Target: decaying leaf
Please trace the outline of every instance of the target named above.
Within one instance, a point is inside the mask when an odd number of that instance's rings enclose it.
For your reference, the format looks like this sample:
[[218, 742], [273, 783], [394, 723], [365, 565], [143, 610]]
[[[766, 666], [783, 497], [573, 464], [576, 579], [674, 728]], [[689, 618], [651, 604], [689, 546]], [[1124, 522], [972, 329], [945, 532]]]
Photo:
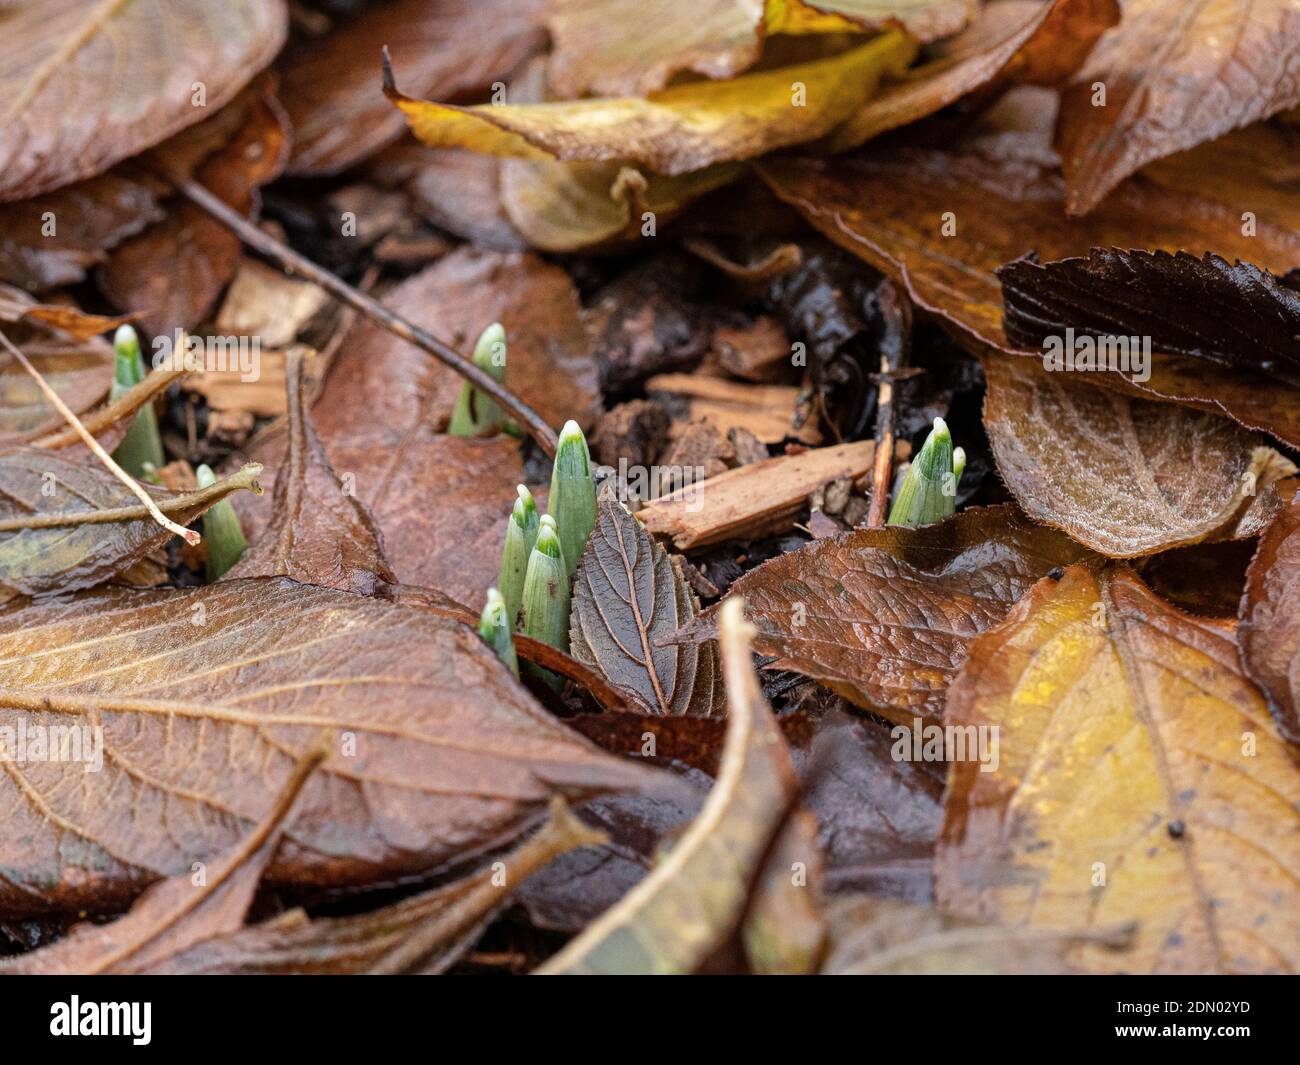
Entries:
[[[85, 452], [74, 453], [28, 448], [0, 449], [0, 603], [15, 596], [87, 588], [106, 581], [170, 539], [172, 534], [158, 524], [120, 480]], [[252, 464], [206, 489], [185, 493], [147, 488], [164, 515], [181, 525], [188, 524], [222, 499], [241, 488], [259, 492], [259, 466]], [[53, 523], [65, 516], [68, 523]]]
[[539, 0], [512, 0], [507, 4], [485, 4], [480, 0], [398, 0], [378, 6], [320, 38], [292, 47], [278, 65], [283, 77], [283, 97], [294, 131], [294, 150], [289, 172], [299, 175], [331, 174], [349, 168], [398, 139], [403, 122], [376, 90], [383, 47], [390, 48], [397, 74], [413, 93], [451, 100], [507, 80], [512, 71], [545, 44]]
[[1064, 336], [1067, 327], [1086, 335], [1148, 338], [1154, 350], [1210, 360], [1232, 369], [1242, 369], [1300, 386], [1300, 295], [1267, 271], [1240, 261], [1230, 264], [1218, 256], [1099, 248], [1084, 257], [1046, 263], [1023, 257], [997, 270], [1003, 285], [1004, 329], [1010, 341], [1023, 348], [1041, 348], [1046, 336]]
[[4, 12], [0, 85], [0, 202], [31, 197], [92, 176], [190, 126], [223, 105], [278, 53], [287, 32], [287, 7], [283, 0], [231, 0], [216, 5], [202, 0], [136, 0], [130, 3], [104, 3], [100, 0], [43, 0], [13, 5]]
[[[943, 523], [918, 528], [896, 527], [861, 529], [815, 542], [764, 563], [732, 584], [731, 595], [744, 597], [746, 616], [755, 626], [757, 651], [777, 657], [767, 665], [808, 675], [858, 705], [907, 726], [917, 717], [933, 721], [941, 714], [947, 689], [975, 637], [999, 623], [1024, 591], [1054, 568], [1084, 560], [1091, 553], [1065, 536], [1025, 519], [1013, 506], [968, 509]], [[689, 631], [693, 640], [715, 633], [720, 607], [713, 607]]]
[[[945, 916], [932, 907], [860, 896], [837, 900], [827, 909], [832, 949], [821, 972], [826, 975], [1048, 975], [1080, 972], [1067, 959], [1068, 950], [1091, 941], [1120, 952], [1131, 940], [1131, 929], [1076, 933], [1046, 929], [984, 925]], [[1116, 958], [1122, 964], [1122, 952]]]
[[1000, 760], [991, 773], [972, 760], [956, 761], [950, 774], [944, 835], [936, 858], [936, 895], [942, 907], [956, 915], [1019, 927], [1080, 931], [1138, 924], [1133, 950], [1117, 958], [1088, 945], [1071, 951], [1070, 961], [1088, 970], [1139, 972], [1293, 972], [1300, 967], [1300, 840], [1295, 827], [1300, 781], [1291, 753], [1274, 728], [1263, 697], [1242, 673], [1230, 626], [1179, 613], [1125, 570], [1095, 573], [1071, 566], [1059, 581], [1042, 581], [1014, 608], [1003, 625], [977, 639], [948, 699], [945, 725], [956, 730], [995, 729]]
[[364, 503], [346, 491], [334, 471], [305, 406], [304, 361], [297, 353], [290, 356], [286, 381], [288, 419], [287, 453], [276, 475], [272, 514], [268, 525], [251, 548], [223, 579], [285, 575], [303, 583], [369, 595], [374, 593], [377, 583], [397, 581], [384, 553], [382, 537]]
[[662, 547], [654, 543], [639, 522], [619, 503], [601, 502], [597, 521], [576, 572], [570, 623], [571, 652], [575, 657], [600, 669], [612, 684], [633, 691], [649, 706], [661, 714], [710, 715], [723, 712], [723, 684], [714, 646], [660, 645], [660, 641], [697, 617], [699, 602]]
[[1245, 670], [1264, 691], [1279, 732], [1291, 742], [1300, 744], [1300, 576], [1300, 498], [1281, 511], [1260, 539], [1258, 550], [1248, 570], [1245, 591], [1241, 600], [1237, 637]]
[[1292, 0], [1197, 0], [1124, 0], [1122, 22], [1103, 36], [1086, 64], [1063, 97], [1059, 136], [1069, 189], [1067, 209], [1080, 215], [1093, 209], [1118, 183], [1150, 161], [1196, 145], [1300, 103], [1300, 16]]
[[47, 330], [60, 332], [75, 341], [85, 342], [124, 323], [129, 318], [121, 316], [104, 316], [85, 312], [72, 305], [41, 303], [22, 290], [0, 282], [0, 324], [26, 323]]
[[[816, 963], [821, 944], [817, 902], [819, 863], [813, 823], [801, 810], [784, 820], [799, 786], [774, 718], [759, 689], [750, 658], [749, 633], [736, 602], [722, 622], [721, 653], [728, 697], [728, 732], [717, 779], [697, 819], [643, 881], [538, 971], [549, 974], [661, 974], [694, 972], [728, 941], [748, 902], [754, 877], [769, 877], [749, 917], [747, 946], [800, 971]], [[801, 861], [808, 877], [802, 886], [795, 886], [790, 863]], [[771, 858], [769, 869], [757, 868], [765, 857]], [[782, 836], [769, 848], [775, 831]], [[770, 917], [779, 914], [783, 926]]]
[[[1211, 196], [1179, 192], [1136, 176], [1117, 188], [1087, 219], [1071, 220], [1064, 215], [1064, 182], [1056, 172], [1057, 159], [1040, 133], [1002, 132], [965, 141], [951, 149], [902, 149], [844, 161], [764, 160], [757, 168], [772, 188], [827, 236], [899, 281], [918, 305], [952, 324], [968, 342], [1016, 351], [1002, 330], [1001, 287], [994, 273], [998, 267], [1035, 251], [1045, 261], [1086, 254], [1094, 247], [1143, 247], [1151, 249], [1212, 251], [1227, 260], [1250, 261], [1280, 276], [1300, 261], [1300, 239], [1289, 228], [1260, 221], [1252, 236], [1243, 235], [1240, 206], [1226, 207]], [[1237, 371], [1227, 372], [1205, 361], [1157, 354], [1151, 359], [1151, 379], [1135, 383], [1132, 373], [1104, 375], [1121, 386], [1205, 409], [1225, 412], [1247, 427], [1267, 431], [1285, 442], [1300, 446], [1300, 406], [1267, 379]]]
[[1, 761], [0, 798], [9, 829], [0, 840], [0, 913], [11, 915], [78, 910], [105, 911], [129, 901], [154, 880], [180, 873], [236, 844], [269, 809], [288, 767], [325, 727], [339, 732], [339, 748], [307, 784], [266, 878], [275, 885], [358, 885], [429, 870], [507, 841], [557, 791], [578, 797], [655, 784], [651, 770], [604, 755], [541, 709], [472, 630], [413, 609], [277, 578], [217, 583], [200, 589], [159, 592], [107, 591], [0, 612], [0, 724], [34, 743], [34, 729], [102, 727], [102, 771], [88, 773], [80, 761]]
[[569, 161], [623, 161], [641, 164], [660, 174], [679, 175], [715, 164], [752, 158], [775, 149], [823, 137], [863, 104], [885, 72], [901, 70], [912, 58], [916, 47], [902, 34], [894, 30], [841, 55], [725, 81], [694, 83], [665, 89], [645, 99], [627, 98], [546, 104], [494, 104], [465, 107], [421, 101], [400, 93], [389, 78], [384, 89], [421, 141], [435, 148], [467, 148], [490, 155]]
[[1109, 557], [1134, 557], [1203, 540], [1228, 526], [1252, 502], [1275, 453], [1256, 435], [1221, 417], [1177, 405], [1137, 399], [1086, 383], [1087, 372], [1049, 371], [1035, 361], [992, 354], [982, 360], [988, 385], [983, 418], [1002, 478], [1030, 517], [1061, 528], [1081, 543]]

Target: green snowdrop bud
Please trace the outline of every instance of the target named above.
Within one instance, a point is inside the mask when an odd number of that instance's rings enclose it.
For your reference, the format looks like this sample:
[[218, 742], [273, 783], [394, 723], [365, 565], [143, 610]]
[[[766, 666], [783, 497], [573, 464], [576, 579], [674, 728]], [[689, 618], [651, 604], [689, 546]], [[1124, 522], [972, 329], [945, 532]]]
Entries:
[[589, 451], [584, 435], [575, 421], [569, 420], [559, 435], [550, 488], [549, 507], [557, 519], [568, 576], [572, 578], [596, 519], [596, 498]]
[[[480, 435], [496, 429], [503, 420], [503, 414], [497, 402], [468, 383], [464, 381], [448, 429], [450, 435], [473, 436]], [[506, 370], [506, 334], [501, 323], [493, 323], [484, 330], [477, 341], [472, 357], [474, 364], [500, 382], [504, 382]]]
[[[157, 469], [165, 463], [154, 407], [151, 401], [137, 412], [126, 434], [113, 453], [114, 460], [124, 469], [137, 478], [144, 479], [147, 463]], [[115, 400], [145, 378], [145, 371], [138, 337], [135, 330], [128, 324], [123, 324], [116, 332], [114, 339], [115, 358], [114, 365], [114, 377], [110, 392], [110, 400]]]
[[953, 450], [953, 483], [954, 493], [959, 486], [966, 462], [966, 454], [963, 448], [958, 447]]
[[955, 486], [953, 462], [954, 455], [951, 436], [944, 419], [935, 417], [933, 428], [911, 464], [897, 493], [887, 522], [892, 525], [919, 526], [941, 521], [955, 513]]
[[[223, 499], [203, 514], [203, 536], [207, 551], [206, 574], [209, 583], [216, 581], [236, 564], [246, 548], [246, 541], [238, 516], [228, 499]], [[209, 488], [216, 480], [214, 473], [207, 465], [200, 465], [195, 472], [197, 488]]]
[[486, 603], [481, 615], [479, 627], [480, 636], [506, 665], [517, 678], [520, 673], [513, 641], [512, 626], [505, 602], [500, 592], [495, 588], [488, 588]]
[[567, 653], [568, 649], [570, 598], [568, 575], [565, 568], [562, 546], [553, 521], [548, 521], [549, 514], [541, 519], [535, 544], [530, 557], [522, 594], [521, 631]]
[[499, 575], [499, 587], [508, 616], [513, 626], [517, 621], [528, 563], [538, 532], [539, 518], [536, 504], [528, 488], [521, 484], [517, 486], [518, 495], [508, 522]]

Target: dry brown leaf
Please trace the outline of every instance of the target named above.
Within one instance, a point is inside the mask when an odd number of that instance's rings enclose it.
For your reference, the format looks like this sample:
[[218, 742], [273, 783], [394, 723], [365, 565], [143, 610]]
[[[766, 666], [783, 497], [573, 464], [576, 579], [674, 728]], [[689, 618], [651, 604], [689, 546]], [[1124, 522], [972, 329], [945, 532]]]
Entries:
[[881, 91], [833, 135], [833, 147], [846, 150], [882, 133], [912, 123], [984, 87], [990, 92], [1012, 83], [1055, 84], [1068, 78], [1081, 64], [1100, 35], [1119, 20], [1118, 0], [1054, 0], [1050, 4], [1032, 0], [995, 0], [982, 6], [970, 27], [943, 47], [939, 56], [907, 72], [903, 77], [882, 87]]
[[570, 623], [571, 652], [576, 658], [598, 668], [613, 685], [630, 690], [657, 713], [707, 716], [724, 712], [723, 684], [714, 646], [660, 645], [660, 641], [697, 617], [699, 602], [662, 547], [654, 543], [638, 522], [621, 504], [602, 501], [594, 527], [576, 572]]
[[1300, 836], [1295, 829], [1300, 780], [1292, 754], [1276, 733], [1261, 694], [1242, 674], [1230, 626], [1177, 612], [1124, 569], [1102, 574], [1071, 566], [1060, 581], [1044, 580], [1012, 610], [1004, 624], [973, 642], [967, 663], [949, 692], [945, 724], [953, 729], [996, 728], [999, 758], [992, 773], [973, 760], [955, 761], [950, 774], [945, 829], [936, 858], [936, 895], [942, 907], [956, 915], [1030, 929], [1095, 930], [1137, 923], [1133, 951], [1117, 958], [1094, 947], [1075, 948], [1069, 960], [1089, 970], [1140, 972], [1293, 972], [1300, 968]]
[[[171, 336], [176, 329], [190, 329], [207, 316], [237, 269], [242, 252], [240, 240], [230, 229], [193, 203], [174, 204], [165, 220], [116, 248], [99, 272], [99, 283], [108, 298], [123, 309], [140, 312], [145, 325], [153, 335]], [[194, 178], [236, 211], [255, 219], [260, 210], [260, 187], [280, 176], [289, 155], [287, 120], [269, 86], [259, 92], [246, 94], [230, 106], [245, 119], [235, 135], [198, 167]], [[213, 122], [221, 126], [228, 118], [219, 115]]]
[[[1091, 557], [1089, 551], [1058, 533], [1029, 521], [1010, 505], [966, 510], [944, 523], [918, 528], [894, 527], [855, 530], [779, 556], [746, 573], [732, 585], [731, 594], [745, 598], [746, 616], [756, 627], [758, 652], [775, 656], [769, 668], [792, 670], [812, 677], [855, 704], [906, 726], [918, 717], [933, 721], [941, 714], [947, 690], [975, 637], [1002, 621], [1008, 609], [1032, 584], [1055, 568]], [[692, 628], [692, 639], [716, 633], [717, 606]]]
[[[1151, 161], [1196, 145], [1300, 103], [1300, 13], [1292, 0], [1197, 0], [1124, 0], [1122, 22], [1104, 35], [1062, 100], [1059, 139], [1068, 186], [1067, 206], [1070, 213], [1087, 214], [1124, 178]], [[1097, 85], [1104, 86], [1104, 107], [1097, 104]]]
[[[995, 269], [1034, 250], [1046, 261], [1082, 255], [1095, 247], [1193, 248], [1257, 264], [1280, 275], [1300, 261], [1300, 237], [1284, 226], [1260, 222], [1253, 237], [1242, 234], [1241, 206], [1227, 207], [1207, 196], [1176, 192], [1136, 176], [1123, 184], [1088, 219], [1070, 220], [1064, 216], [1064, 182], [1056, 172], [1057, 159], [1041, 133], [1002, 132], [970, 139], [950, 149], [903, 149], [848, 161], [768, 160], [757, 165], [768, 184], [828, 237], [904, 284], [913, 301], [955, 326], [968, 344], [1014, 351], [1002, 330], [1002, 295]], [[1226, 413], [1247, 427], [1268, 432], [1285, 442], [1300, 446], [1300, 404], [1269, 381], [1237, 371], [1223, 371], [1205, 361], [1154, 354], [1149, 381], [1138, 383], [1115, 372], [1097, 376], [1120, 388]]]
[[660, 174], [680, 175], [716, 164], [748, 159], [785, 146], [815, 140], [827, 134], [865, 102], [884, 73], [901, 71], [915, 54], [915, 45], [898, 31], [889, 31], [869, 43], [837, 56], [718, 82], [698, 82], [662, 90], [647, 99], [629, 98], [542, 104], [494, 104], [466, 107], [422, 101], [403, 94], [389, 81], [384, 89], [421, 141], [434, 148], [466, 148], [486, 154], [544, 160], [639, 163]]
[[[4, 14], [0, 85], [0, 201], [25, 199], [104, 172], [115, 163], [153, 146], [219, 109], [280, 51], [287, 29], [287, 9], [283, 0], [236, 0], [215, 4], [202, 0], [135, 0], [131, 3], [105, 3], [100, 0], [45, 0], [17, 5]], [[203, 101], [196, 104], [196, 85], [202, 85]]]
[[[63, 452], [45, 449], [11, 448], [0, 451], [0, 603], [14, 596], [88, 588], [110, 579], [171, 538], [171, 532], [159, 526], [122, 482], [86, 452]], [[259, 493], [259, 466], [252, 465], [204, 490], [184, 494], [148, 488], [161, 511], [178, 524], [187, 525], [217, 502], [243, 487]], [[87, 521], [89, 514], [129, 507], [135, 516], [108, 522]], [[72, 524], [42, 525], [56, 515], [68, 515]]]
[[305, 176], [337, 173], [359, 162], [400, 138], [403, 122], [378, 92], [382, 48], [390, 48], [398, 77], [415, 94], [452, 100], [508, 81], [511, 72], [546, 45], [539, 0], [514, 0], [507, 4], [485, 4], [480, 0], [398, 0], [378, 6], [320, 38], [290, 48], [276, 65], [282, 76], [283, 97], [294, 131], [294, 150], [289, 172]]
[[[750, 900], [752, 881], [763, 878], [745, 933], [750, 962], [768, 971], [808, 971], [820, 954], [819, 856], [812, 819], [802, 809], [785, 819], [799, 786], [775, 717], [763, 698], [751, 663], [748, 628], [736, 602], [722, 622], [721, 653], [729, 706], [727, 735], [716, 781], [696, 820], [648, 875], [622, 899], [538, 971], [547, 974], [678, 974], [695, 972], [729, 941]], [[800, 862], [806, 878], [797, 886], [791, 866]]]
[[1219, 416], [1172, 404], [1136, 399], [1085, 382], [1086, 372], [1048, 371], [1035, 361], [994, 354], [982, 360], [987, 382], [984, 422], [1001, 477], [1031, 518], [1057, 526], [1088, 547], [1109, 557], [1128, 558], [1198, 542], [1224, 529], [1249, 506], [1276, 455], [1260, 437]]
[[287, 380], [287, 454], [276, 475], [272, 514], [268, 526], [224, 579], [285, 575], [301, 582], [370, 596], [379, 584], [397, 581], [384, 553], [383, 541], [367, 507], [338, 480], [305, 406], [304, 359], [296, 356], [289, 360]]
[[1300, 745], [1300, 578], [1300, 498], [1281, 511], [1260, 539], [1258, 550], [1247, 573], [1247, 583], [1240, 605], [1240, 622], [1237, 633], [1244, 668], [1265, 693], [1280, 734], [1292, 742]]
[[102, 771], [89, 773], [78, 761], [0, 761], [0, 799], [9, 828], [0, 840], [0, 914], [111, 910], [129, 901], [152, 881], [183, 872], [235, 845], [270, 808], [289, 767], [326, 727], [340, 736], [336, 751], [306, 785], [266, 879], [277, 887], [362, 885], [425, 872], [507, 841], [558, 792], [577, 797], [654, 784], [658, 777], [650, 769], [604, 755], [542, 710], [473, 631], [414, 609], [280, 579], [223, 582], [194, 590], [151, 592], [107, 591], [0, 612], [0, 724], [16, 729], [58, 726], [102, 726]]
[[[73, 413], [81, 415], [107, 396], [113, 379], [114, 355], [111, 345], [99, 338], [79, 342], [53, 338], [44, 333], [28, 329], [5, 329], [5, 335], [18, 346]], [[0, 367], [0, 440], [30, 439], [66, 425], [62, 415], [50, 405], [33, 379], [17, 361], [7, 355]]]

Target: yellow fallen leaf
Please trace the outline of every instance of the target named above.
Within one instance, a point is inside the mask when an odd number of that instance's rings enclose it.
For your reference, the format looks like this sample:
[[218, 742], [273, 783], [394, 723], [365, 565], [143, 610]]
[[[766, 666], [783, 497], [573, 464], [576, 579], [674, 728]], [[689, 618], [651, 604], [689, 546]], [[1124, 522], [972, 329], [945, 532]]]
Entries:
[[1058, 582], [1045, 578], [1019, 603], [1002, 625], [973, 641], [968, 661], [948, 694], [946, 726], [997, 728], [998, 758], [991, 773], [971, 760], [954, 762], [949, 781], [945, 826], [936, 858], [936, 897], [947, 913], [1014, 926], [1082, 930], [1138, 923], [1137, 940], [1122, 960], [1091, 946], [1079, 947], [1071, 957], [1086, 969], [1146, 972], [1293, 972], [1300, 968], [1300, 779], [1293, 754], [1277, 735], [1261, 693], [1242, 674], [1230, 625], [1184, 614], [1163, 601], [1125, 568], [1097, 574], [1073, 565]]
[[713, 164], [756, 157], [779, 148], [819, 139], [860, 108], [886, 72], [900, 73], [915, 56], [916, 44], [899, 31], [888, 31], [864, 45], [835, 56], [724, 81], [698, 82], [669, 88], [646, 97], [535, 104], [492, 104], [467, 107], [416, 100], [399, 93], [386, 67], [385, 92], [406, 117], [415, 135], [428, 146], [465, 149], [502, 157], [597, 162], [619, 160], [643, 165], [661, 174], [681, 175]]

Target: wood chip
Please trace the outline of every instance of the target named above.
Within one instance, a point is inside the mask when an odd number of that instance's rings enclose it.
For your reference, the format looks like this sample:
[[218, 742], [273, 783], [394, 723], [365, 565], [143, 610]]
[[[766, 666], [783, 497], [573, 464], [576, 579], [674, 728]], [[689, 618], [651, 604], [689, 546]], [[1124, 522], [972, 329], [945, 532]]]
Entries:
[[647, 379], [645, 387], [648, 394], [661, 393], [681, 397], [686, 401], [690, 421], [703, 420], [713, 422], [724, 434], [734, 427], [746, 428], [764, 443], [778, 443], [790, 437], [811, 446], [821, 443], [821, 434], [814, 425], [794, 426], [799, 389], [791, 386], [749, 384], [698, 374], [661, 374]]
[[733, 539], [753, 539], [788, 530], [810, 494], [819, 487], [837, 479], [860, 477], [873, 463], [875, 442], [862, 441], [788, 455], [733, 469], [643, 506], [638, 515], [650, 533], [671, 536], [678, 550], [696, 549]]

